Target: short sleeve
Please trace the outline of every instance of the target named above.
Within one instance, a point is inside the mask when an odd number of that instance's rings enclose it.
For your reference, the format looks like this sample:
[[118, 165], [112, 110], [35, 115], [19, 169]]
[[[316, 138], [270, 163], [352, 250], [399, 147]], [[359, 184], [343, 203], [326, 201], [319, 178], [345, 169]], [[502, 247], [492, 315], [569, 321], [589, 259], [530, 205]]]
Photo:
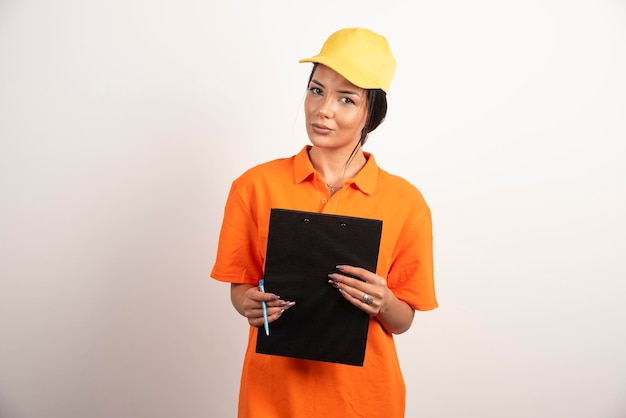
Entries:
[[433, 251], [432, 223], [430, 210], [423, 200], [415, 216], [408, 217], [409, 221], [398, 240], [394, 259], [387, 278], [389, 287], [398, 298], [404, 301], [417, 310], [425, 311], [435, 309], [438, 305], [436, 298], [434, 284]]
[[224, 210], [224, 215], [218, 243], [216, 260], [210, 275], [214, 279], [225, 282], [257, 284], [262, 275], [263, 263], [259, 248], [258, 233], [258, 226], [252, 217], [250, 209], [242, 197], [238, 182], [234, 181], [231, 187]]

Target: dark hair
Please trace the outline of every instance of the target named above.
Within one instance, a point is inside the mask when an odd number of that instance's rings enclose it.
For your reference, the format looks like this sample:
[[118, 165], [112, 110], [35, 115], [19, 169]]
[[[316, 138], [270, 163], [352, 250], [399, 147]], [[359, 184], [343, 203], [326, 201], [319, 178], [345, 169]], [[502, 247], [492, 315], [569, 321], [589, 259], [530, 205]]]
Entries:
[[[377, 128], [382, 123], [386, 116], [388, 106], [387, 105], [386, 93], [381, 89], [365, 89], [366, 93], [367, 107], [367, 118], [357, 146], [363, 146], [367, 140], [368, 134]], [[318, 63], [314, 63], [307, 85], [307, 89], [311, 81], [318, 65]], [[356, 151], [356, 147], [353, 153], [353, 155]]]
[[368, 116], [360, 138], [360, 144], [363, 145], [367, 139], [367, 135], [378, 127], [384, 120], [386, 116], [388, 105], [387, 107], [386, 93], [381, 89], [366, 89], [367, 94]]

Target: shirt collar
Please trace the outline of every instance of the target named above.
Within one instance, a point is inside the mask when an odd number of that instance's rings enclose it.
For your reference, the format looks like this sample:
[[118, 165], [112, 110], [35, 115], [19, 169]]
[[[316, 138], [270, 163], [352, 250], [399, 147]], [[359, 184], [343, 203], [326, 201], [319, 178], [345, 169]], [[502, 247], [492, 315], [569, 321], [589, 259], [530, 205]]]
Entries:
[[[367, 162], [357, 175], [351, 180], [363, 193], [372, 194], [375, 189], [378, 171], [378, 167], [373, 155], [367, 152], [364, 152]], [[296, 183], [300, 183], [313, 176], [315, 172], [315, 170], [308, 156], [308, 150], [312, 147], [309, 145], [305, 145], [299, 153], [295, 155], [294, 162], [294, 179]]]

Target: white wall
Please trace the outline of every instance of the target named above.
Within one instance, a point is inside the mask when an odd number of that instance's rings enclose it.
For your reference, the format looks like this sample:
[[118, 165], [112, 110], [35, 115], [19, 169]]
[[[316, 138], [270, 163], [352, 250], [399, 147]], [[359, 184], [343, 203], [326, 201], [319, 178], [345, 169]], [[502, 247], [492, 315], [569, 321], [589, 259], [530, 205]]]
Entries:
[[239, 375], [246, 337], [246, 323], [229, 305], [228, 286], [209, 279], [224, 203], [231, 180], [251, 165], [297, 152], [306, 143], [301, 108], [309, 67], [296, 61], [317, 51], [328, 34], [343, 26], [367, 26], [387, 35], [398, 59], [398, 72], [389, 96], [390, 116], [366, 145], [384, 168], [408, 178], [422, 190], [433, 210], [439, 310], [418, 314], [413, 329], [397, 339], [408, 390], [407, 418], [513, 417], [622, 418], [626, 416], [626, 325], [626, 2], [617, 0], [441, 1], [317, 1], [313, 2], [81, 0], [0, 0], [0, 417], [5, 418], [190, 418], [235, 416]]

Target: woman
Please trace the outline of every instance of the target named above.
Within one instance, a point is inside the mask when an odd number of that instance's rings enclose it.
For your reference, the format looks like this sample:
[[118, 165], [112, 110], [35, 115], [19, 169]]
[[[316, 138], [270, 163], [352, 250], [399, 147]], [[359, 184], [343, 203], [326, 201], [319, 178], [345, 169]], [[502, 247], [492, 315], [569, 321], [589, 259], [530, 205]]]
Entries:
[[[386, 38], [365, 28], [346, 28], [336, 32], [327, 39], [318, 55], [299, 61], [314, 63], [304, 104], [307, 133], [311, 143], [291, 158], [278, 159], [252, 168], [234, 181], [226, 204], [216, 261], [211, 274], [214, 279], [231, 283], [231, 299], [235, 308], [250, 324], [249, 340], [243, 367], [239, 400], [239, 417], [362, 417], [385, 418], [404, 417], [405, 389], [392, 335], [406, 332], [412, 324], [415, 310], [430, 310], [438, 307], [434, 290], [431, 222], [430, 211], [420, 192], [410, 183], [379, 168], [372, 155], [362, 150], [368, 134], [384, 120], [387, 109], [386, 95], [393, 77], [396, 64]], [[268, 322], [278, 321], [285, 310], [294, 308], [298, 302], [282, 300], [279, 295], [261, 292], [258, 285], [263, 273], [271, 207], [376, 219], [384, 221], [376, 272], [368, 271], [358, 266], [338, 266], [339, 272], [329, 274], [329, 286], [334, 286], [348, 302], [371, 315], [363, 367], [261, 354], [255, 352], [258, 329], [264, 325], [262, 302], [266, 302]]]

